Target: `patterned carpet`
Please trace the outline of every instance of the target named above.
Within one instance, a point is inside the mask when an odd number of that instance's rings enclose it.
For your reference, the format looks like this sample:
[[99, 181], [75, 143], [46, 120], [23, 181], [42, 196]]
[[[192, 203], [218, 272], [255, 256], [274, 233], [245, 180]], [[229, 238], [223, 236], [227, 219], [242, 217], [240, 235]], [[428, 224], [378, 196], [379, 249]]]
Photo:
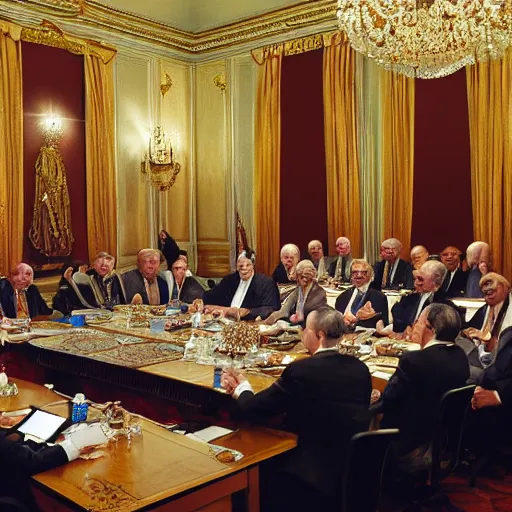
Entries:
[[453, 504], [463, 509], [467, 512], [512, 512], [512, 473], [509, 472], [504, 479], [491, 478], [484, 476], [477, 478], [477, 486], [471, 489], [468, 484], [468, 480], [466, 476], [453, 475], [443, 483], [443, 487], [450, 497]]

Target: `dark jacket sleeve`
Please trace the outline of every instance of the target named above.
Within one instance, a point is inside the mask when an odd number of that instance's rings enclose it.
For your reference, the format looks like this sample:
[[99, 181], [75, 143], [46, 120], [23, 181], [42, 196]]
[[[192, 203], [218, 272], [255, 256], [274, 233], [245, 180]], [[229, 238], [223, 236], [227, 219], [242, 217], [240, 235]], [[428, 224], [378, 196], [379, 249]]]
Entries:
[[179, 256], [179, 252], [180, 250], [178, 245], [174, 239], [165, 231], [167, 238], [163, 244], [158, 236], [158, 247], [161, 251], [166, 259], [169, 271], [171, 270], [172, 264], [176, 261]]
[[495, 362], [485, 370], [482, 380], [482, 387], [486, 389], [496, 390], [497, 391], [504, 406], [512, 407], [512, 344], [508, 342], [498, 353]]
[[237, 403], [246, 418], [252, 422], [259, 423], [283, 413], [287, 412], [288, 406], [291, 400], [293, 383], [292, 374], [292, 366], [288, 366], [278, 380], [268, 388], [256, 394], [249, 391], [243, 392], [238, 398]]
[[234, 294], [233, 289], [233, 274], [229, 274], [231, 275], [226, 276], [212, 289], [205, 292], [203, 297], [203, 301], [205, 305], [230, 306]]
[[280, 300], [279, 291], [275, 282], [270, 278], [261, 274], [255, 274], [251, 287], [254, 286], [258, 287], [254, 291], [257, 304], [252, 308], [253, 304], [245, 305], [247, 298], [248, 300], [247, 294], [241, 307], [248, 307], [250, 311], [244, 318], [244, 320], [253, 320], [259, 317], [265, 319], [273, 312], [280, 308]]
[[403, 356], [397, 369], [388, 382], [382, 394], [380, 409], [384, 414], [388, 413], [392, 413], [399, 410], [405, 401], [405, 397], [409, 391], [411, 383], [410, 380], [408, 366], [409, 366], [407, 358]]
[[33, 475], [56, 467], [67, 463], [68, 459], [65, 451], [60, 445], [50, 446], [45, 444], [35, 445], [23, 441], [20, 436], [18, 440], [13, 441], [6, 439], [6, 435], [0, 438], [0, 458], [5, 466], [14, 468], [20, 473], [27, 475]]
[[31, 285], [27, 290], [27, 300], [29, 308], [30, 316], [33, 318], [43, 315], [50, 315], [53, 313], [53, 309], [48, 306], [35, 285]]
[[335, 258], [330, 264], [328, 269], [328, 273], [330, 277], [334, 277], [335, 275], [337, 260], [339, 258]]
[[191, 276], [185, 278], [182, 292], [180, 296], [181, 300], [186, 303], [191, 304], [195, 299], [202, 298], [205, 292], [203, 288], [195, 278]]
[[409, 298], [413, 296], [403, 296], [400, 301], [394, 304], [392, 308], [393, 324], [393, 328], [394, 332], [403, 332], [410, 324], [410, 320], [412, 304], [413, 298]]

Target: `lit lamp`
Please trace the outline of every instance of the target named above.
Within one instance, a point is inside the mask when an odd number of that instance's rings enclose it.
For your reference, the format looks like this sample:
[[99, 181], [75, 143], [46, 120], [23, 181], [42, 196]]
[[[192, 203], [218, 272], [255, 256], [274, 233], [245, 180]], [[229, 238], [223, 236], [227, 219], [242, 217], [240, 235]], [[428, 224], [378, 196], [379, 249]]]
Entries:
[[167, 191], [174, 185], [177, 175], [180, 171], [181, 165], [176, 162], [170, 139], [166, 135], [162, 127], [157, 126], [151, 135], [149, 143], [149, 153], [145, 157], [141, 165], [142, 173], [148, 177], [151, 184], [161, 192]]

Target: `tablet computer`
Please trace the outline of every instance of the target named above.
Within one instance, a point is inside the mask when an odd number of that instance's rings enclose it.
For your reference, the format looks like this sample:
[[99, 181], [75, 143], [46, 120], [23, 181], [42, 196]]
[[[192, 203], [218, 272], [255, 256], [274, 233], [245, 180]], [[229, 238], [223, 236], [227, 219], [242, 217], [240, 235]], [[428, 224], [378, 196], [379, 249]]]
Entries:
[[39, 443], [46, 442], [51, 442], [55, 441], [60, 433], [71, 424], [69, 419], [31, 406], [31, 411], [22, 421], [12, 428], [12, 432], [17, 432], [24, 435], [25, 440], [29, 439]]

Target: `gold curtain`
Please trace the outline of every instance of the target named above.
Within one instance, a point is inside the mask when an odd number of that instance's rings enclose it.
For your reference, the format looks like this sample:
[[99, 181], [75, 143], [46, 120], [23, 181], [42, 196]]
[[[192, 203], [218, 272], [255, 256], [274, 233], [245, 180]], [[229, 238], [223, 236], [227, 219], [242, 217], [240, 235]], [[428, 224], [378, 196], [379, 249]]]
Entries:
[[9, 269], [22, 259], [23, 241], [23, 128], [22, 95], [21, 48], [21, 27], [0, 20], [0, 184], [0, 273], [7, 273]]
[[340, 236], [346, 236], [351, 240], [352, 254], [362, 256], [361, 231], [361, 215], [357, 129], [357, 117], [355, 68], [356, 54], [346, 40], [344, 34], [338, 32], [332, 35], [323, 52], [323, 79], [325, 144], [327, 183], [328, 244], [332, 251], [335, 247], [336, 239]]
[[87, 228], [89, 256], [91, 260], [98, 251], [105, 251], [115, 256], [117, 252], [116, 178], [115, 167], [115, 133], [113, 71], [113, 63], [114, 51], [102, 57], [90, 54], [84, 56], [85, 63], [86, 117], [86, 170], [87, 192]]
[[255, 207], [257, 264], [259, 271], [270, 275], [279, 261], [280, 247], [280, 200], [280, 141], [281, 135], [280, 108], [281, 68], [283, 52], [283, 45], [279, 44], [269, 48], [265, 48], [260, 62], [258, 88], [256, 102], [255, 147]]
[[489, 242], [493, 256], [493, 267], [508, 278], [512, 279], [512, 87], [512, 50], [509, 49], [502, 60], [478, 63], [466, 68], [470, 129], [472, 200], [473, 213], [474, 235], [476, 240]]
[[403, 246], [402, 255], [403, 259], [409, 259], [412, 225], [414, 158], [414, 121], [415, 99], [415, 80], [402, 75], [381, 69], [381, 78], [382, 129], [381, 134], [383, 222], [383, 232], [384, 238], [394, 237], [400, 240]]

